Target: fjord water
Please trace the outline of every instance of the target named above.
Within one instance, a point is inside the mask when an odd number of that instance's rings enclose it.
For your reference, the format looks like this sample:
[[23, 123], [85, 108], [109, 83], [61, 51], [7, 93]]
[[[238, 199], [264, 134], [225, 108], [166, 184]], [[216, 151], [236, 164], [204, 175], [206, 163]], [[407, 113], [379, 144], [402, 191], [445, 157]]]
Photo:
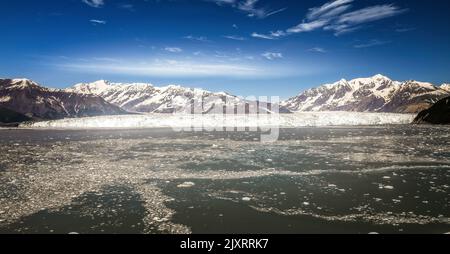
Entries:
[[26, 129], [0, 130], [0, 233], [229, 233], [443, 233], [450, 232], [450, 128], [443, 127], [398, 125], [371, 127], [337, 127], [282, 129], [279, 141], [274, 143], [259, 143], [260, 134], [251, 132], [174, 132], [169, 129], [113, 130], [38, 130]]

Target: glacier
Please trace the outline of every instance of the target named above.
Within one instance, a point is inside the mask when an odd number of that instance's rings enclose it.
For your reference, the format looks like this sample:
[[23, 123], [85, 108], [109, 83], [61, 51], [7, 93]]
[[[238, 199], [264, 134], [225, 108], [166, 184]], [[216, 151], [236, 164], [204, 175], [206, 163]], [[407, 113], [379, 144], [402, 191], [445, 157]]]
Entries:
[[230, 115], [212, 114], [201, 115], [179, 114], [151, 114], [129, 115], [105, 116], [78, 118], [69, 118], [57, 120], [21, 124], [20, 128], [52, 128], [75, 129], [120, 128], [204, 128], [217, 130], [219, 128], [277, 128], [319, 127], [334, 126], [362, 126], [393, 125], [410, 124], [416, 116], [415, 114], [375, 113], [345, 112], [300, 112], [291, 114]]

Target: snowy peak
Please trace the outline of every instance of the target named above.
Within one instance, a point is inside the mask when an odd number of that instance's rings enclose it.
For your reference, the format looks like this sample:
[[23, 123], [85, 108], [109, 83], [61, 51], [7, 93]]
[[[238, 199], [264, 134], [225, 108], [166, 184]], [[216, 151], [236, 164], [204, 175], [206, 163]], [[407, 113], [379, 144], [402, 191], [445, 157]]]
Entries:
[[293, 111], [349, 111], [372, 112], [387, 112], [410, 113], [415, 113], [429, 107], [432, 103], [448, 94], [447, 92], [437, 87], [430, 83], [414, 81], [398, 82], [380, 74], [366, 78], [359, 78], [348, 81], [344, 79], [332, 84], [328, 84], [308, 90], [295, 97], [283, 102], [282, 105]]
[[440, 88], [449, 92], [450, 92], [450, 84], [442, 84], [440, 87]]
[[106, 80], [100, 80], [90, 83], [83, 83], [77, 84], [72, 88], [65, 90], [67, 91], [78, 92], [76, 93], [98, 94], [107, 93], [112, 91], [116, 91], [135, 90], [135, 91], [149, 89], [153, 89], [153, 86], [151, 84], [141, 83], [124, 84], [120, 83], [112, 83]]
[[47, 89], [38, 85], [38, 84], [31, 80], [23, 78], [19, 79], [0, 79], [0, 89], [6, 89], [10, 90], [17, 89]]
[[[69, 91], [83, 93], [91, 93], [97, 95], [114, 104], [128, 111], [143, 113], [169, 113], [190, 111], [195, 106], [196, 108], [201, 107], [203, 113], [212, 111], [223, 112], [223, 107], [246, 106], [246, 111], [253, 112], [270, 112], [269, 105], [260, 106], [258, 102], [256, 108], [249, 108], [254, 106], [248, 106], [253, 103], [244, 100], [232, 95], [222, 92], [216, 93], [201, 89], [188, 88], [177, 85], [170, 85], [163, 87], [156, 87], [150, 84], [140, 83], [133, 83], [129, 84], [121, 83], [113, 83], [105, 81], [97, 81], [92, 83], [77, 84], [72, 88], [65, 90]], [[284, 113], [289, 113], [288, 109], [280, 109]]]

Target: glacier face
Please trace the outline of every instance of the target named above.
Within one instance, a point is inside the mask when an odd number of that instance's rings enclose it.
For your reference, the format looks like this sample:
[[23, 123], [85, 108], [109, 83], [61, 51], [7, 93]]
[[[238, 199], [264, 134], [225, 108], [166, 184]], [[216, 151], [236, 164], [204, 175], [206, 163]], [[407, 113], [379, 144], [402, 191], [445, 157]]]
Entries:
[[343, 79], [335, 83], [308, 90], [280, 104], [293, 111], [346, 111], [369, 112], [417, 113], [428, 108], [438, 100], [450, 95], [450, 90], [445, 90], [445, 86], [437, 87], [430, 83], [414, 81], [408, 81], [404, 82], [394, 81], [382, 75], [377, 75], [367, 78], [360, 78], [348, 81]]
[[192, 128], [220, 129], [224, 127], [229, 128], [235, 127], [240, 128], [250, 127], [251, 128], [285, 128], [308, 127], [335, 126], [362, 126], [410, 124], [416, 115], [412, 114], [374, 113], [344, 112], [300, 112], [292, 114], [242, 115], [227, 115], [211, 114], [201, 115], [179, 114], [151, 114], [133, 115], [105, 116], [58, 120], [32, 123], [22, 125], [23, 128], [56, 128], [79, 129], [102, 128]]

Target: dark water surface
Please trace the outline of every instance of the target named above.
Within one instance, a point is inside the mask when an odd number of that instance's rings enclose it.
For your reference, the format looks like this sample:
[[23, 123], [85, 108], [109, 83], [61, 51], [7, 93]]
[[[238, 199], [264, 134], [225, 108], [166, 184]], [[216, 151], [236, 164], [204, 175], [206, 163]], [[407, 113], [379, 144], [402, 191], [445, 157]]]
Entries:
[[260, 233], [443, 233], [450, 232], [450, 127], [393, 126], [389, 127], [361, 127], [282, 129], [279, 142], [261, 144], [258, 133], [246, 132], [191, 132], [177, 133], [167, 129], [127, 130], [12, 130], [0, 129], [0, 233]]

